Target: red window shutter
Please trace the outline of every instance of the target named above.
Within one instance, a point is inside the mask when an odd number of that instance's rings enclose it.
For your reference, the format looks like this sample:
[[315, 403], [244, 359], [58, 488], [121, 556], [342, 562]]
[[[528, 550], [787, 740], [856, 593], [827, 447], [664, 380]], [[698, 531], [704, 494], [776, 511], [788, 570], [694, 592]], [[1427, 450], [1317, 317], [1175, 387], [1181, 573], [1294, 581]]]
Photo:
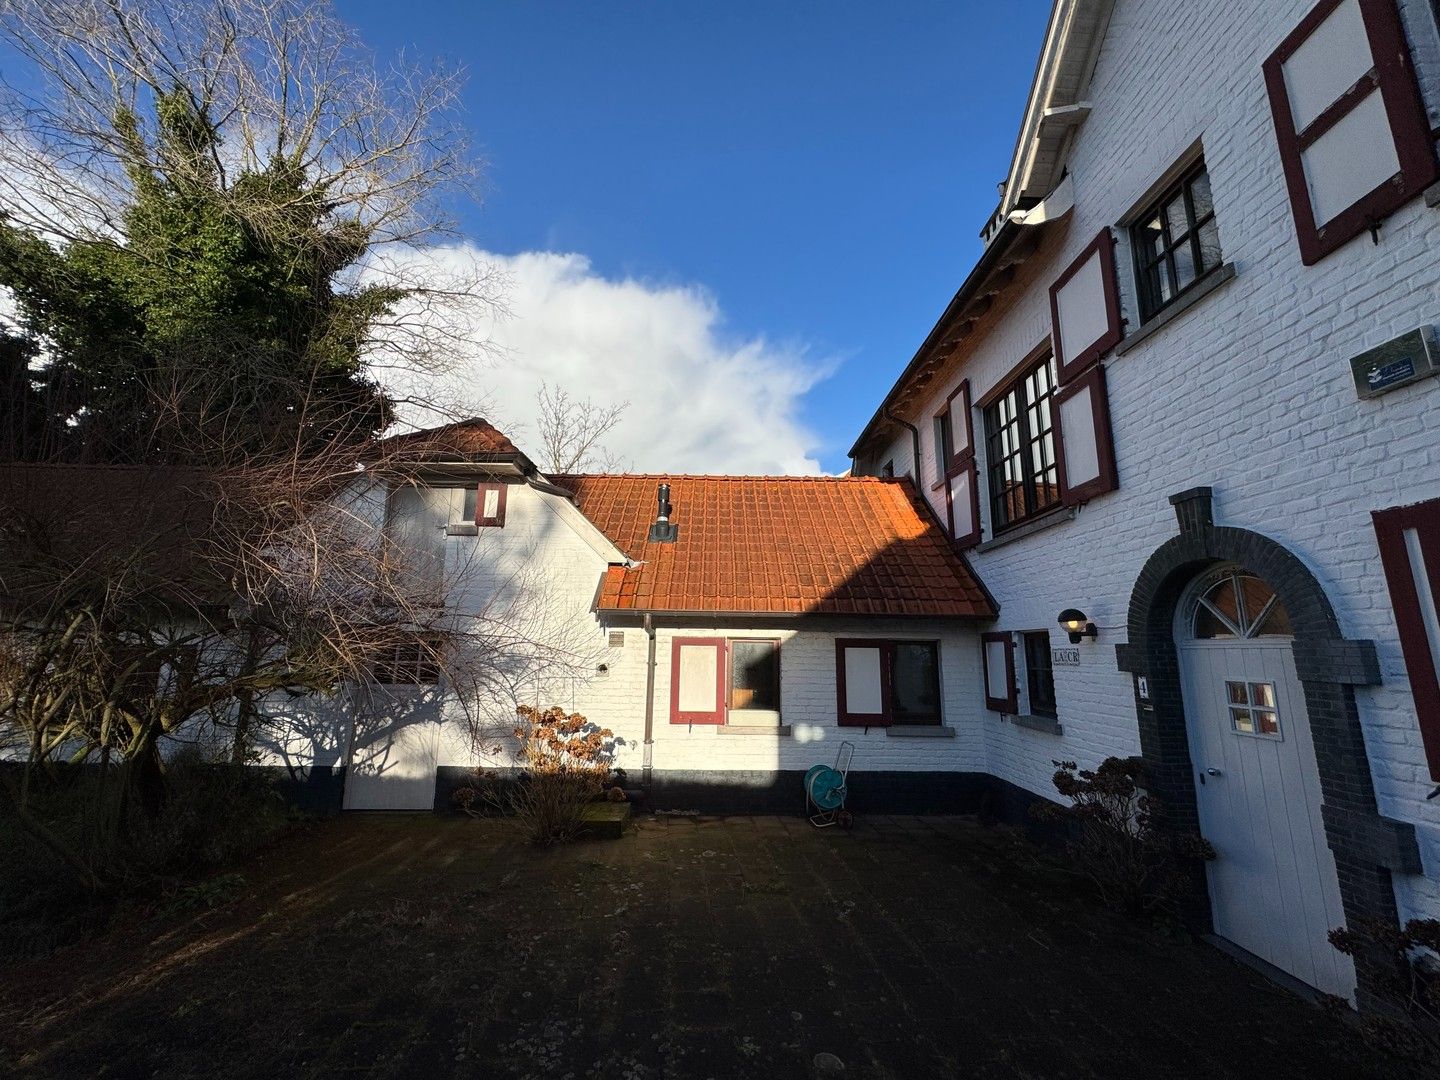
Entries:
[[945, 417], [951, 436], [951, 453], [945, 464], [944, 478], [947, 528], [957, 547], [963, 549], [979, 543], [981, 535], [977, 469], [971, 413], [970, 383], [963, 379], [947, 399], [941, 415]]
[[1118, 488], [1118, 476], [1114, 451], [1104, 366], [1095, 366], [1057, 391], [1052, 404], [1052, 417], [1057, 447], [1057, 467], [1063, 504], [1076, 505]]
[[505, 519], [508, 484], [482, 483], [477, 487], [476, 510], [476, 526], [493, 527], [503, 528]]
[[981, 536], [978, 478], [975, 456], [971, 453], [946, 480], [947, 523], [955, 545], [962, 549], [972, 547], [979, 543]]
[[836, 639], [837, 720], [840, 726], [889, 726], [892, 717], [890, 672], [892, 659], [892, 648], [888, 642], [868, 639]]
[[1309, 266], [1367, 230], [1421, 192], [1440, 176], [1423, 101], [1395, 0], [1322, 0], [1262, 65], [1303, 262]]
[[1440, 782], [1440, 609], [1440, 498], [1415, 505], [1377, 511], [1372, 514], [1383, 567], [1393, 607], [1416, 714], [1431, 778]]
[[726, 641], [719, 638], [677, 638], [672, 639], [670, 682], [671, 724], [719, 724], [725, 721]]
[[974, 451], [971, 415], [970, 385], [968, 379], [962, 381], [947, 398], [944, 409], [950, 433], [949, 457], [945, 464], [947, 474], [959, 469], [967, 456], [973, 457]]
[[1067, 383], [1096, 363], [1124, 338], [1114, 259], [1115, 241], [1109, 229], [1105, 228], [1076, 258], [1051, 286], [1049, 291], [1052, 321], [1052, 345], [1060, 384]]
[[1013, 636], [1007, 632], [988, 632], [981, 634], [984, 688], [986, 709], [1014, 715], [1018, 710]]

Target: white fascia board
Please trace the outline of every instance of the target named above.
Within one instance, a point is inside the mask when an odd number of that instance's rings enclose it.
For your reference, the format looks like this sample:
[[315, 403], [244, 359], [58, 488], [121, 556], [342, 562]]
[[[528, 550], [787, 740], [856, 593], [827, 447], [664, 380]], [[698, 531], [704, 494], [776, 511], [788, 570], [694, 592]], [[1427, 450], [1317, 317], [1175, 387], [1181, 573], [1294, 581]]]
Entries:
[[[1079, 125], [1089, 113], [1089, 102], [1083, 100], [1115, 0], [1055, 0], [1002, 196], [1000, 216], [1008, 216], [1032, 184], [1034, 159], [1043, 128], [1056, 129]], [[1057, 83], [1061, 74], [1078, 66], [1081, 73], [1078, 92], [1066, 95], [1067, 100], [1057, 100]]]
[[547, 509], [570, 528], [609, 565], [630, 565], [630, 559], [584, 515], [570, 499], [533, 487], [529, 488]]

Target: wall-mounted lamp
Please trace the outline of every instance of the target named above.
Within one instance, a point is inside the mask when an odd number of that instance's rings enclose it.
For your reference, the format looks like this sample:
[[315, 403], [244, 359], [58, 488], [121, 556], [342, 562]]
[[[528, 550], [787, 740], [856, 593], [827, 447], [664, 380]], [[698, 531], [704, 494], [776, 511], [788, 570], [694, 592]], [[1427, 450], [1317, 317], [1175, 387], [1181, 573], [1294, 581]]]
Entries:
[[1059, 613], [1058, 619], [1059, 624], [1068, 634], [1071, 644], [1078, 644], [1085, 637], [1094, 638], [1098, 637], [1098, 629], [1081, 610], [1073, 608], [1068, 608]]

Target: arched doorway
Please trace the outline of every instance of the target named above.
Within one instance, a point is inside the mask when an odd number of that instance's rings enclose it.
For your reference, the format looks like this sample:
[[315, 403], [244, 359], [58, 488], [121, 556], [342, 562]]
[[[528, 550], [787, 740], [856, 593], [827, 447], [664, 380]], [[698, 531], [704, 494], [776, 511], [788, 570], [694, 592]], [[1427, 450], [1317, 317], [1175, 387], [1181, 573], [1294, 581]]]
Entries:
[[1267, 582], [1239, 566], [1223, 563], [1194, 579], [1176, 609], [1175, 632], [1190, 758], [1194, 766], [1199, 826], [1218, 856], [1206, 868], [1215, 933], [1315, 988], [1348, 998], [1355, 987], [1354, 965], [1327, 942], [1328, 931], [1346, 922], [1334, 858], [1328, 847], [1322, 813], [1322, 795], [1306, 702], [1293, 657], [1293, 630], [1287, 608]]
[[[1170, 496], [1180, 531], [1153, 551], [1138, 574], [1129, 602], [1126, 643], [1116, 644], [1117, 666], [1132, 675], [1137, 725], [1150, 790], [1162, 800], [1168, 827], [1186, 831], [1199, 828], [1200, 785], [1191, 751], [1176, 632], [1177, 615], [1199, 576], [1226, 565], [1244, 567], [1278, 594], [1294, 634], [1288, 646], [1299, 684], [1323, 801], [1320, 806], [1325, 838], [1337, 869], [1346, 926], [1368, 918], [1393, 923], [1398, 917], [1391, 875], [1422, 872], [1414, 825], [1379, 814], [1354, 689], [1381, 682], [1374, 642], [1346, 638], [1324, 590], [1310, 569], [1280, 543], [1251, 530], [1214, 524], [1211, 487], [1197, 487]], [[1213, 923], [1214, 913], [1200, 881], [1186, 915], [1197, 928]], [[1370, 998], [1363, 969], [1357, 999], [1363, 1008]]]

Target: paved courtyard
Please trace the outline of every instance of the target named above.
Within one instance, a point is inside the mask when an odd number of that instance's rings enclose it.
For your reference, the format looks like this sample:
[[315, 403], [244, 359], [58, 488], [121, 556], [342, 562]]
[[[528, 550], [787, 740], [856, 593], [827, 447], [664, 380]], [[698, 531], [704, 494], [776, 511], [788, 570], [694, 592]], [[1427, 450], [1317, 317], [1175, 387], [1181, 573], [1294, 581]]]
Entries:
[[658, 818], [642, 820], [624, 838], [538, 852], [520, 845], [510, 824], [417, 816], [348, 817], [303, 829], [248, 866], [234, 898], [203, 914], [127, 918], [99, 946], [0, 971], [0, 1073], [47, 1077], [448, 1077], [631, 1080], [813, 1077], [817, 1054], [835, 1054], [848, 1077], [927, 1078], [1376, 1077], [1417, 1074], [1366, 1049], [1349, 1029], [1206, 946], [1156, 932], [1139, 934], [1095, 905], [1066, 878], [1019, 855], [1007, 834], [960, 819], [867, 818], [850, 834], [780, 818]]

